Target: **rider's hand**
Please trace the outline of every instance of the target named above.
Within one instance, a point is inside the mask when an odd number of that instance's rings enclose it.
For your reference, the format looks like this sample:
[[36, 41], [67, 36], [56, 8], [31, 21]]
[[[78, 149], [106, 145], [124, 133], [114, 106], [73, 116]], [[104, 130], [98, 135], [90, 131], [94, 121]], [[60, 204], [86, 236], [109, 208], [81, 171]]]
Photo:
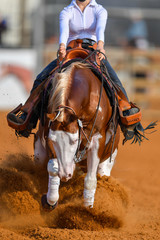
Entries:
[[105, 55], [104, 42], [100, 40], [99, 42], [98, 40], [97, 46], [97, 50], [98, 50], [103, 53], [102, 55], [101, 53], [98, 53], [98, 58], [101, 60], [105, 58], [104, 54], [103, 56], [104, 53]]
[[61, 43], [59, 46], [59, 54], [60, 58], [62, 58], [63, 59], [66, 55], [66, 48], [64, 43]]

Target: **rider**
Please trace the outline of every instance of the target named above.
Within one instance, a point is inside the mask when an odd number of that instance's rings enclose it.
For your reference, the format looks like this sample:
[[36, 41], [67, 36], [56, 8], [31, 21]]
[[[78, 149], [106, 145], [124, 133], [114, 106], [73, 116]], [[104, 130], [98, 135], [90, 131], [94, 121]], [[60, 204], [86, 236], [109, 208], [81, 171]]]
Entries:
[[[65, 58], [66, 54], [67, 45], [72, 41], [78, 39], [82, 39], [82, 42], [92, 46], [95, 43], [97, 43], [97, 48], [101, 53], [98, 54], [99, 60], [103, 61], [112, 80], [115, 83], [119, 86], [125, 96], [127, 101], [129, 102], [128, 99], [127, 94], [120, 81], [117, 75], [109, 63], [104, 56], [105, 52], [104, 47], [104, 34], [106, 26], [108, 15], [106, 10], [94, 0], [73, 0], [70, 4], [61, 11], [59, 20], [60, 22], [59, 52], [60, 58]], [[49, 64], [37, 77], [32, 88], [30, 96], [31, 100], [38, 86], [48, 77], [50, 73], [57, 65], [57, 59]], [[20, 124], [24, 122], [27, 116], [27, 111], [21, 111], [21, 114], [9, 113], [8, 116], [8, 120], [10, 120], [16, 124]], [[127, 115], [131, 115], [139, 111], [137, 107], [132, 108], [124, 112]], [[36, 126], [38, 115], [34, 114], [30, 121], [33, 121], [32, 127]], [[28, 137], [30, 132], [31, 131], [21, 131], [18, 133], [23, 136]], [[23, 107], [29, 103], [29, 99], [28, 99]]]

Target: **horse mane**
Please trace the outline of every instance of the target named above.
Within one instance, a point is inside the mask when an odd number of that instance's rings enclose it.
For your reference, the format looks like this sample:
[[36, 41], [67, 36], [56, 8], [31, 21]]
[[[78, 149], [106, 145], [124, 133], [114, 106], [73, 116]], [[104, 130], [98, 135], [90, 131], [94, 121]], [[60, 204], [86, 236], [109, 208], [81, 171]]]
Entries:
[[[58, 107], [62, 105], [65, 105], [65, 100], [67, 99], [72, 82], [72, 74], [75, 68], [84, 68], [89, 67], [88, 64], [86, 64], [79, 62], [75, 62], [77, 63], [72, 63], [69, 67], [65, 68], [61, 73], [56, 73], [53, 78], [52, 81], [52, 88], [50, 92], [49, 103], [49, 105], [48, 105], [51, 112], [52, 113], [54, 113], [56, 110], [57, 112]], [[60, 122], [62, 122], [64, 117], [64, 113], [63, 110], [57, 119]]]

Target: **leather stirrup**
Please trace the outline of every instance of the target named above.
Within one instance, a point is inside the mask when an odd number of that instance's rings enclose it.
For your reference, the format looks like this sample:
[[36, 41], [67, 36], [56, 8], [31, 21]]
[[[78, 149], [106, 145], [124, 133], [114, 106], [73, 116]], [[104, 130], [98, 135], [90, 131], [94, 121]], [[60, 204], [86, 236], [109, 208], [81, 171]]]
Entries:
[[22, 104], [21, 104], [9, 113], [7, 115], [7, 121], [9, 126], [14, 129], [18, 131], [22, 131], [26, 129], [27, 129], [28, 124], [32, 115], [32, 112], [30, 112], [28, 113], [26, 118], [23, 123], [16, 123], [12, 121], [9, 117], [10, 113], [12, 113], [16, 115], [16, 114], [22, 110]]
[[128, 116], [124, 116], [122, 109], [120, 105], [118, 106], [119, 110], [120, 117], [121, 119], [121, 123], [126, 126], [130, 126], [137, 123], [141, 121], [142, 116], [141, 111], [136, 105], [131, 102], [130, 104], [130, 108], [128, 109], [127, 110], [131, 109], [131, 108], [135, 108], [139, 111], [138, 112]]

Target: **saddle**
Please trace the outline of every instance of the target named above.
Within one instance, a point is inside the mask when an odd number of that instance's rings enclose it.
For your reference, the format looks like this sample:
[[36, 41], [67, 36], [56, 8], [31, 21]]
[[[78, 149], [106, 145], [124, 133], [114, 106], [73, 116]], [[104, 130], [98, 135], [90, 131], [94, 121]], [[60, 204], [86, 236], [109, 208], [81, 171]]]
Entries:
[[[76, 61], [80, 61], [85, 60], [91, 64], [91, 68], [94, 73], [101, 79], [100, 65], [100, 61], [97, 54], [89, 54], [96, 49], [97, 45], [96, 43], [92, 46], [88, 45], [87, 49], [82, 48], [83, 40], [79, 39], [70, 42], [67, 49], [67, 53], [65, 59], [59, 59], [59, 65], [54, 69], [53, 69], [49, 75], [49, 77], [38, 86], [29, 97], [24, 105], [21, 104], [16, 108], [9, 113], [17, 114], [20, 110], [28, 114], [24, 122], [20, 124], [14, 122], [9, 119], [8, 114], [7, 117], [8, 125], [13, 128], [19, 131], [23, 131], [23, 130], [27, 129], [30, 120], [32, 115], [33, 115], [37, 105], [41, 101], [41, 97], [43, 92], [48, 91], [48, 87], [50, 83], [54, 73], [61, 71], [64, 67], [65, 68], [73, 62]], [[104, 87], [113, 107], [115, 103], [115, 99], [118, 99], [118, 106], [121, 123], [127, 126], [131, 125], [135, 123], [140, 122], [141, 118], [141, 113], [140, 109], [135, 106], [133, 103], [129, 103], [121, 90], [119, 88], [118, 93], [113, 91], [112, 85], [109, 81], [106, 75], [103, 72], [103, 77], [105, 78], [105, 82]], [[135, 107], [138, 109], [138, 112], [130, 116], [124, 116], [123, 112], [130, 109]]]

